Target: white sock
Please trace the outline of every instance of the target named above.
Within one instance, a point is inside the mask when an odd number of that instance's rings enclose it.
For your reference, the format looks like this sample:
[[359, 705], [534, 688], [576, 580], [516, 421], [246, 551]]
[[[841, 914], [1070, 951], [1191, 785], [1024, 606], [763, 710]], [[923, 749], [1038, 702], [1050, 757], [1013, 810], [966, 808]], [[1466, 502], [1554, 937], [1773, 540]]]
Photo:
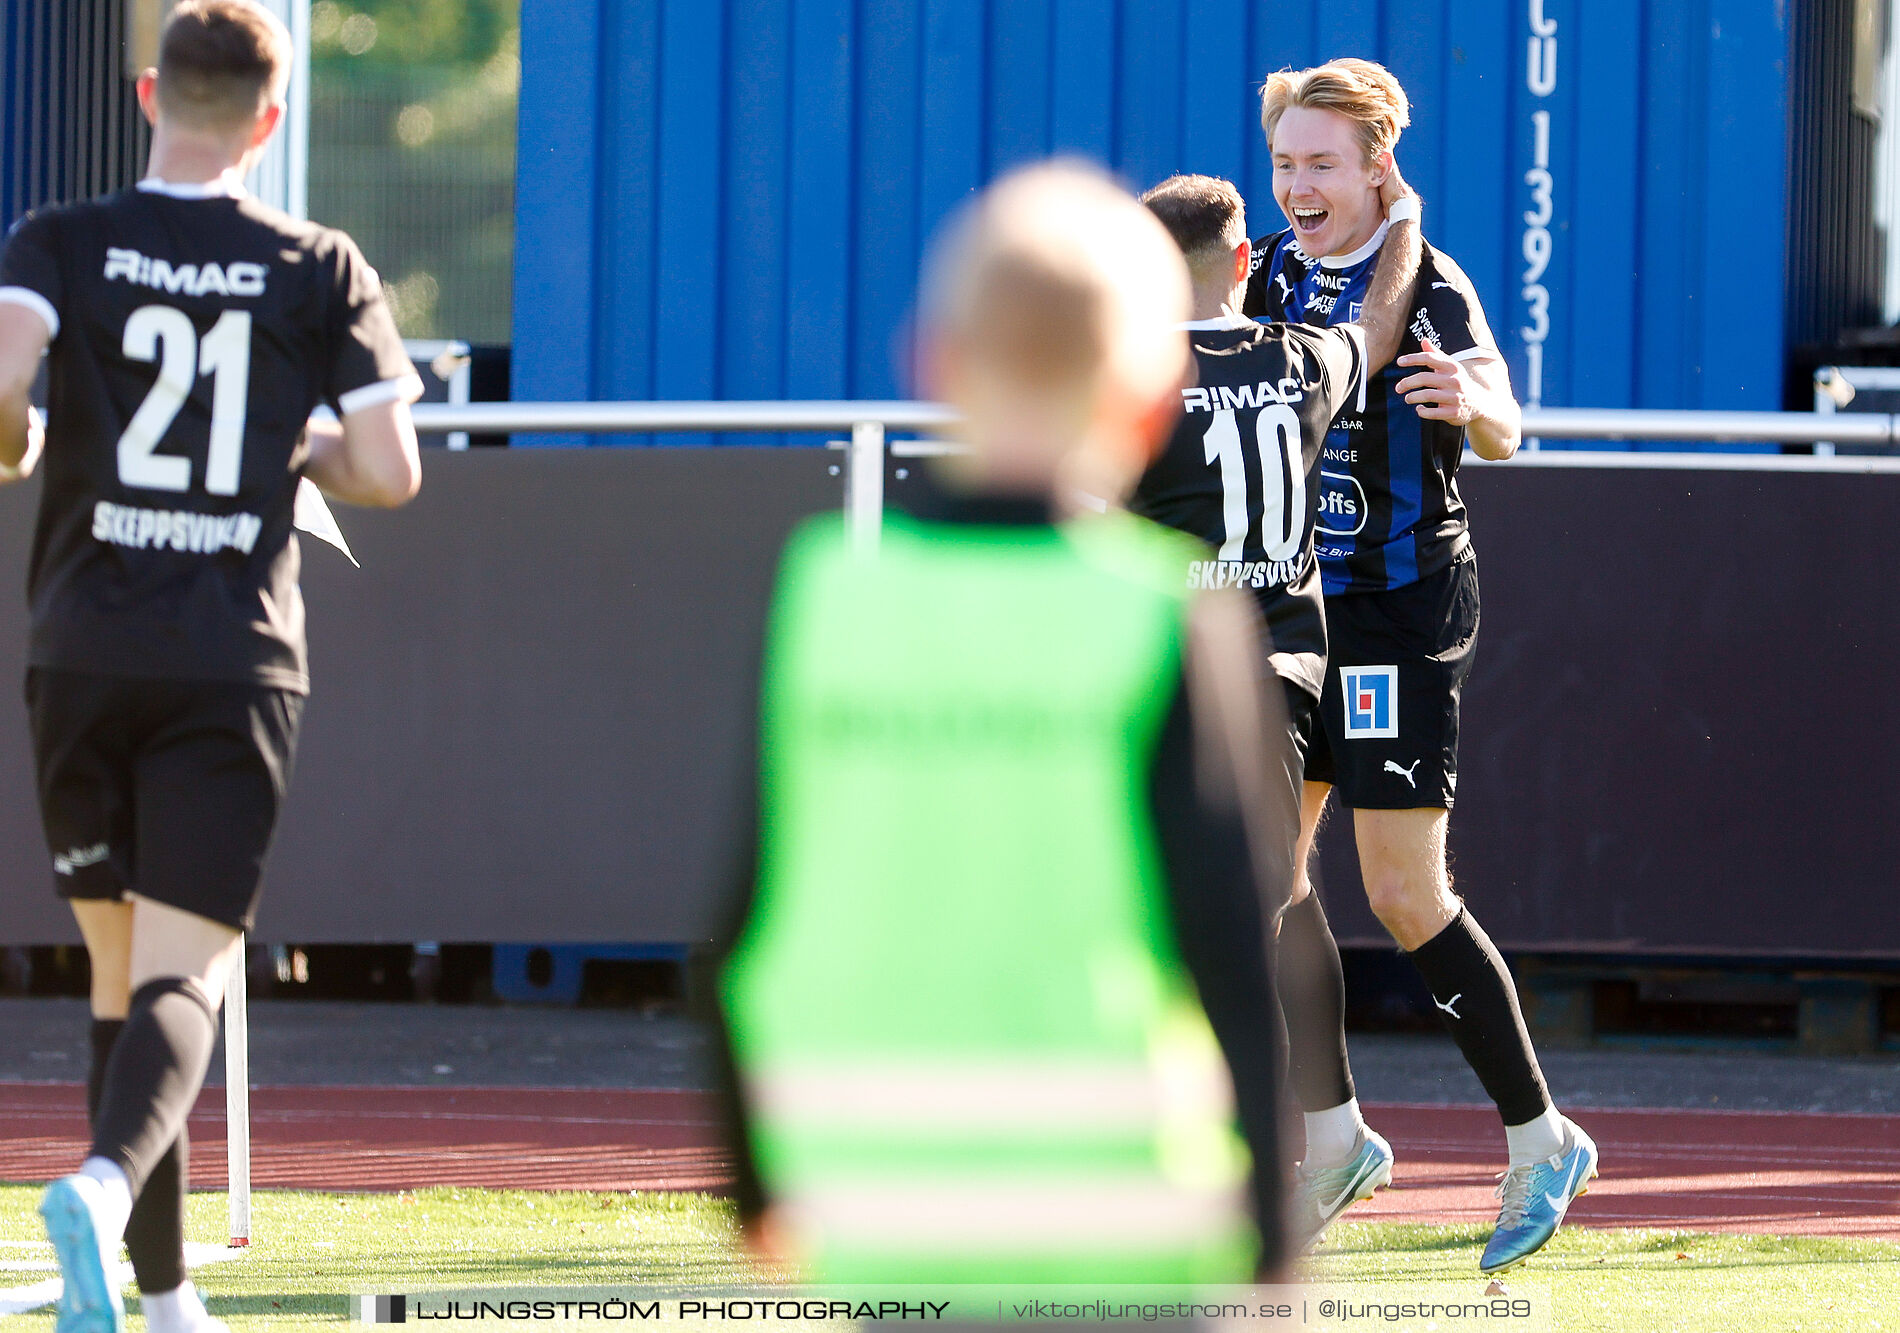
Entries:
[[206, 1313], [192, 1283], [188, 1279], [178, 1287], [165, 1293], [140, 1293], [140, 1305], [146, 1319], [148, 1333], [187, 1333], [205, 1319]]
[[1354, 1155], [1363, 1123], [1358, 1101], [1354, 1098], [1339, 1106], [1321, 1112], [1304, 1114], [1307, 1147], [1303, 1165], [1309, 1171], [1326, 1169], [1344, 1165]]
[[1563, 1118], [1553, 1105], [1537, 1118], [1522, 1125], [1505, 1127], [1510, 1165], [1514, 1167], [1529, 1165], [1554, 1156], [1562, 1151], [1566, 1137]]
[[94, 1156], [86, 1159], [76, 1173], [100, 1182], [108, 1215], [95, 1221], [103, 1224], [109, 1234], [100, 1238], [110, 1248], [115, 1247], [122, 1238], [124, 1228], [132, 1206], [132, 1198], [128, 1179], [122, 1168], [110, 1159]]

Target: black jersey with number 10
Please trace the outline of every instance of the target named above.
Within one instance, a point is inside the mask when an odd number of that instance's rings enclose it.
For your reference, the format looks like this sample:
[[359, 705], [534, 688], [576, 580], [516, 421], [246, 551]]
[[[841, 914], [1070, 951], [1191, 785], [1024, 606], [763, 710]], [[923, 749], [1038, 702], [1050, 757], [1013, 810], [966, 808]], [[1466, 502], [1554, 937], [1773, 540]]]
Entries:
[[292, 515], [311, 411], [323, 402], [344, 413], [412, 393], [417, 384], [374, 271], [345, 234], [293, 219], [240, 193], [146, 182], [141, 188], [32, 214], [15, 227], [0, 258], [0, 299], [38, 310], [51, 327], [47, 444], [40, 470], [43, 488], [29, 575], [32, 665], [136, 678], [240, 681], [299, 691], [307, 689], [306, 647]]
[[1199, 537], [1213, 549], [1213, 559], [1195, 562], [1186, 575], [1191, 588], [1241, 587], [1254, 593], [1271, 636], [1270, 659], [1276, 672], [1319, 697], [1325, 668], [1326, 642], [1322, 596], [1313, 542], [1322, 449], [1333, 417], [1348, 406], [1363, 405], [1367, 375], [1364, 335], [1354, 323], [1323, 328], [1283, 324], [1264, 325], [1233, 316], [1186, 326], [1198, 374], [1196, 386], [1183, 390], [1183, 412], [1164, 451], [1143, 476], [1130, 505], [1135, 512]]

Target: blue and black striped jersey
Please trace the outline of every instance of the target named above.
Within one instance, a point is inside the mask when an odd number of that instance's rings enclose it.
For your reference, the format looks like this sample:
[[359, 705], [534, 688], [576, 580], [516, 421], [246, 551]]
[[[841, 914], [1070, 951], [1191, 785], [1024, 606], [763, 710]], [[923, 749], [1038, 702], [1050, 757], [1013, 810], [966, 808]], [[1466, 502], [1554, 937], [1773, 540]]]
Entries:
[[[1323, 457], [1315, 547], [1326, 594], [1380, 591], [1405, 586], [1448, 566], [1469, 547], [1466, 512], [1455, 481], [1465, 437], [1462, 427], [1420, 418], [1392, 386], [1416, 371], [1393, 364], [1374, 376], [1364, 411], [1345, 410], [1333, 421]], [[1351, 254], [1314, 259], [1303, 253], [1289, 230], [1256, 241], [1244, 312], [1256, 319], [1330, 325], [1357, 320], [1386, 230], [1384, 226], [1367, 244]], [[1453, 261], [1426, 243], [1422, 249], [1415, 304], [1397, 355], [1420, 351], [1422, 337], [1456, 360], [1497, 353], [1472, 282]]]

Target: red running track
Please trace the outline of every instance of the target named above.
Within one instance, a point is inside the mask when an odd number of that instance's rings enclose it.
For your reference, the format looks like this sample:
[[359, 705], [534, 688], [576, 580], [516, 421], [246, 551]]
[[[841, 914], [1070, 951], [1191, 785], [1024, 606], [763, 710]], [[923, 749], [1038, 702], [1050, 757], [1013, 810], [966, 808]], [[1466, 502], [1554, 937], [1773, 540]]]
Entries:
[[[1599, 1144], [1602, 1175], [1568, 1212], [1569, 1223], [1583, 1226], [1685, 1228], [1758, 1234], [1855, 1236], [1900, 1242], [1900, 1116], [1622, 1109], [1577, 1111], [1574, 1117]], [[1389, 1139], [1398, 1158], [1393, 1187], [1353, 1210], [1354, 1220], [1426, 1220], [1445, 1223], [1491, 1223], [1497, 1215], [1496, 1175], [1506, 1165], [1503, 1130], [1490, 1106], [1374, 1105], [1366, 1108], [1367, 1121]]]
[[[439, 1186], [614, 1190], [717, 1189], [729, 1178], [711, 1098], [701, 1092], [466, 1088], [260, 1088], [252, 1093], [253, 1185], [262, 1188], [384, 1191]], [[1572, 1209], [1570, 1221], [1583, 1226], [1690, 1228], [1744, 1233], [1856, 1236], [1900, 1242], [1900, 1116], [1599, 1109], [1577, 1114], [1603, 1150], [1603, 1176]], [[1366, 1114], [1399, 1154], [1394, 1186], [1354, 1211], [1354, 1218], [1479, 1224], [1495, 1218], [1494, 1177], [1503, 1165], [1503, 1135], [1491, 1107], [1372, 1104]], [[0, 1084], [0, 1180], [44, 1181], [73, 1168], [86, 1145], [82, 1088], [68, 1084]], [[194, 1181], [208, 1190], [225, 1186], [223, 1091], [207, 1091], [192, 1118]]]

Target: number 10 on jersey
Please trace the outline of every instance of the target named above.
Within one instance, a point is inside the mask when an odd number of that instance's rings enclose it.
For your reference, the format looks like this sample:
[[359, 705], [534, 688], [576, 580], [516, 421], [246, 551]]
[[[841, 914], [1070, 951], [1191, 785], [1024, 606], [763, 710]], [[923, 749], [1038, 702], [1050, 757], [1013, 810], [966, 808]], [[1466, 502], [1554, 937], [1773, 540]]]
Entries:
[[[1259, 536], [1265, 560], [1277, 562], [1295, 558], [1306, 528], [1306, 480], [1301, 456], [1300, 423], [1294, 411], [1283, 403], [1260, 407], [1253, 426], [1263, 487]], [[1222, 562], [1243, 559], [1251, 508], [1240, 423], [1234, 408], [1215, 411], [1204, 435], [1205, 462], [1219, 465], [1223, 494], [1224, 539], [1217, 553]]]

